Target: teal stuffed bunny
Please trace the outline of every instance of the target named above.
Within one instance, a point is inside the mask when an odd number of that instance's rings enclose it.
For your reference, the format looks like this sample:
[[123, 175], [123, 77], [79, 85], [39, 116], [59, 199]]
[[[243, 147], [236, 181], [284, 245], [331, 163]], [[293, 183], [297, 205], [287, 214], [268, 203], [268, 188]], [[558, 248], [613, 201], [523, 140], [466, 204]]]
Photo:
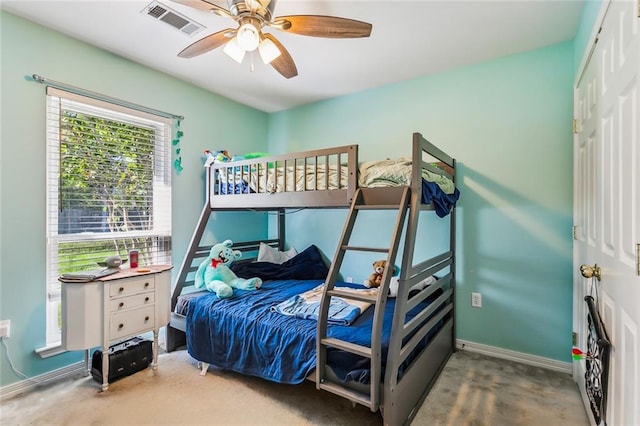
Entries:
[[242, 256], [241, 251], [231, 249], [232, 244], [232, 240], [226, 240], [222, 243], [215, 244], [211, 249], [209, 257], [200, 264], [196, 272], [195, 281], [195, 287], [199, 289], [207, 289], [208, 291], [215, 292], [219, 298], [230, 298], [233, 294], [233, 288], [245, 290], [254, 290], [260, 288], [262, 281], [260, 278], [255, 278], [245, 279], [237, 277], [229, 267], [233, 260], [238, 259]]

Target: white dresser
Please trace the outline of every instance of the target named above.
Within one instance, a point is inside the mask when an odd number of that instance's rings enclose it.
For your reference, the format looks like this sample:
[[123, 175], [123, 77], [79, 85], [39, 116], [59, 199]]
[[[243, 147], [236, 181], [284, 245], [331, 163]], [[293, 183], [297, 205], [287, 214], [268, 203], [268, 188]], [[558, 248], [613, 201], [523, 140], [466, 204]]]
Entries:
[[103, 390], [107, 390], [109, 385], [108, 381], [109, 361], [108, 350], [110, 345], [146, 332], [153, 332], [153, 357], [152, 368], [157, 370], [159, 328], [168, 324], [170, 315], [170, 273], [171, 265], [153, 265], [144, 267], [147, 271], [137, 272], [145, 269], [123, 269], [117, 273], [86, 283], [62, 283], [62, 345], [67, 350], [85, 350], [85, 360], [88, 369], [88, 349], [101, 346], [104, 355], [102, 361]]

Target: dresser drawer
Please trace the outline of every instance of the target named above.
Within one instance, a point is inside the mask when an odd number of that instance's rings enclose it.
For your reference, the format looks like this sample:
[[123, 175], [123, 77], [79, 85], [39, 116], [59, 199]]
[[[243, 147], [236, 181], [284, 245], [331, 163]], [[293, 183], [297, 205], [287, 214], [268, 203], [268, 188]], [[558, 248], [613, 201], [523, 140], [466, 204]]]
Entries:
[[116, 312], [134, 308], [136, 307], [153, 304], [155, 301], [155, 292], [147, 292], [125, 297], [117, 298], [112, 298], [109, 303], [109, 312]]
[[154, 276], [146, 276], [142, 277], [138, 277], [129, 279], [123, 279], [109, 285], [109, 294], [111, 298], [115, 297], [124, 296], [141, 292], [142, 291], [151, 290], [155, 288]]
[[136, 309], [113, 313], [110, 315], [110, 334], [109, 339], [112, 340], [129, 336], [135, 334], [152, 330], [155, 326], [155, 305], [151, 305]]

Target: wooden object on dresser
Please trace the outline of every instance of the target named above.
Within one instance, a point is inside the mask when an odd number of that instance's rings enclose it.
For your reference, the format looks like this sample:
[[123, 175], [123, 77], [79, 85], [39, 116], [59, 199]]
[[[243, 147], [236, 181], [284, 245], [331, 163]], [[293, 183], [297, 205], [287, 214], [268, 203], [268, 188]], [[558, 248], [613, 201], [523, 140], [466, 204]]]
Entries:
[[[102, 277], [88, 283], [62, 283], [62, 346], [67, 350], [84, 350], [87, 372], [89, 368], [89, 349], [100, 346], [107, 355], [110, 345], [146, 332], [153, 332], [153, 357], [152, 368], [157, 370], [158, 352], [158, 330], [169, 323], [170, 311], [170, 275], [171, 265], [152, 265], [143, 267], [145, 272], [137, 272], [142, 269], [124, 269], [112, 275]], [[108, 390], [109, 356], [103, 356], [102, 365], [102, 390]]]

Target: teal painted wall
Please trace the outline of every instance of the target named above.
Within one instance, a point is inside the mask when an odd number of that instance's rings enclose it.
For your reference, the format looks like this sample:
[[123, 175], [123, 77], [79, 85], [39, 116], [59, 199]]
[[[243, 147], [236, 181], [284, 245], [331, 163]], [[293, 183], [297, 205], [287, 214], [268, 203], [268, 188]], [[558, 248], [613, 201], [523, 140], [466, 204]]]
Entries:
[[[570, 362], [572, 319], [572, 145], [571, 120], [572, 114], [573, 44], [569, 42], [436, 75], [419, 78], [274, 114], [269, 119], [269, 148], [277, 152], [358, 143], [361, 161], [409, 155], [412, 131], [419, 132], [458, 160], [458, 180], [462, 194], [457, 211], [457, 274], [457, 338], [563, 361]], [[287, 232], [289, 243], [299, 249], [315, 242], [327, 257], [332, 259], [346, 211], [304, 212], [289, 214]], [[418, 253], [427, 258], [432, 243], [441, 246], [448, 236], [446, 227], [427, 226], [419, 230]], [[371, 271], [370, 259], [355, 258], [343, 271], [343, 276], [352, 276], [361, 283]], [[359, 237], [371, 241], [382, 240], [377, 232], [391, 216], [370, 217]], [[470, 307], [470, 292], [481, 292], [484, 306], [480, 309]]]
[[[33, 350], [45, 346], [45, 103], [44, 86], [25, 80], [25, 76], [36, 73], [48, 78], [149, 107], [185, 116], [182, 126], [184, 136], [181, 143], [184, 172], [173, 175], [173, 264], [179, 266], [204, 203], [204, 170], [202, 166], [203, 149], [227, 148], [234, 152], [262, 151], [266, 147], [268, 118], [267, 114], [205, 91], [194, 86], [39, 26], [2, 11], [0, 15], [1, 61], [2, 65], [1, 82], [0, 207], [0, 319], [11, 319], [11, 337], [7, 341], [11, 357], [16, 367], [28, 376], [35, 376], [81, 360], [81, 352], [72, 352], [42, 360]], [[263, 237], [266, 218], [250, 221], [244, 216], [218, 214], [216, 225], [208, 233], [211, 239]], [[0, 357], [0, 387], [21, 380], [10, 370], [3, 347]]]

